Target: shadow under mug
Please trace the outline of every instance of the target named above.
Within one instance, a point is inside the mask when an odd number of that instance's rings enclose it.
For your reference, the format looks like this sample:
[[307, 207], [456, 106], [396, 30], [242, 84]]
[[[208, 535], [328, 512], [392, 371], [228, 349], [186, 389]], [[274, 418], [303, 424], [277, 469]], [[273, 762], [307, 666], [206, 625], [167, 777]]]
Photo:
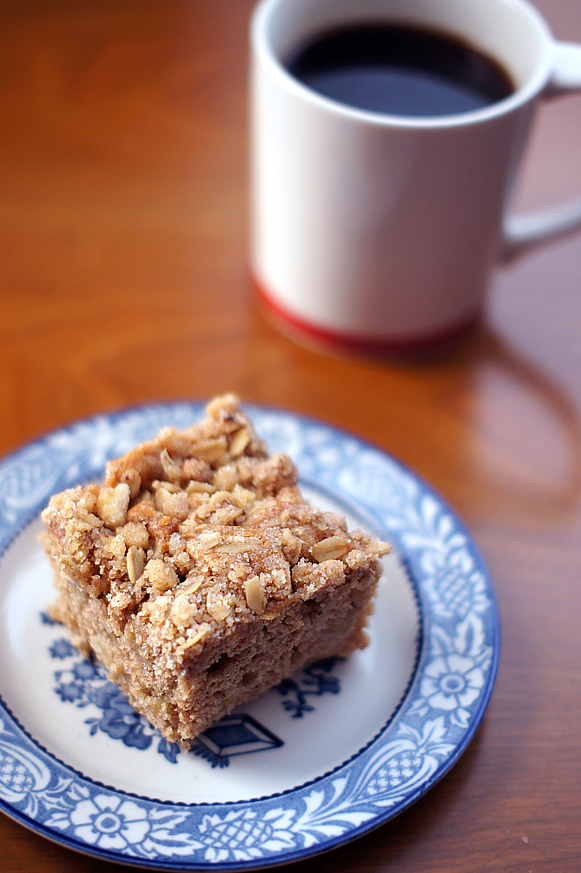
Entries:
[[[261, 299], [277, 324], [297, 338], [333, 349], [399, 357], [438, 349], [467, 332], [479, 319], [491, 268], [502, 259], [581, 226], [581, 200], [562, 204], [544, 212], [506, 215], [506, 208], [539, 99], [581, 89], [581, 46], [555, 41], [539, 12], [524, 0], [261, 0], [251, 22], [251, 271]], [[370, 112], [327, 98], [292, 76], [285, 65], [293, 50], [322, 33], [356, 24], [392, 22], [452, 35], [499, 62], [516, 86], [508, 97], [477, 110], [452, 115], [411, 117]]]

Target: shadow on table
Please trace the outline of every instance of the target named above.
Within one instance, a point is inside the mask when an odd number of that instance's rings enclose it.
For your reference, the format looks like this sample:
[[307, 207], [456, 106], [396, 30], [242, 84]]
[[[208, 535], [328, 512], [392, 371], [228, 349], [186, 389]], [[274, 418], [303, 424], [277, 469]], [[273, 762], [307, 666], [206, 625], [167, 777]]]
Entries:
[[557, 522], [578, 507], [581, 495], [581, 426], [577, 402], [558, 381], [524, 356], [490, 328], [484, 325], [456, 357], [430, 364], [433, 374], [447, 370], [463, 403], [470, 430], [465, 443], [458, 447], [463, 456], [460, 460], [468, 471], [471, 485], [487, 484], [483, 492], [492, 495], [500, 512], [520, 513], [523, 519], [549, 515]]

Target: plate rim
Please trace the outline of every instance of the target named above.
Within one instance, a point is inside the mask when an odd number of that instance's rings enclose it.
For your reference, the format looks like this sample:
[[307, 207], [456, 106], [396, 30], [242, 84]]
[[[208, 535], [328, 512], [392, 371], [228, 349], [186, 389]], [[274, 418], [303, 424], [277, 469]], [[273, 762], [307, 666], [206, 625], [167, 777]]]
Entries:
[[[250, 870], [279, 866], [325, 853], [365, 835], [410, 807], [446, 775], [466, 750], [481, 722], [491, 697], [497, 675], [500, 656], [501, 634], [497, 601], [489, 574], [479, 550], [465, 524], [442, 496], [408, 465], [379, 445], [333, 423], [282, 407], [255, 403], [242, 403], [251, 418], [255, 415], [285, 416], [307, 427], [323, 428], [341, 441], [349, 440], [385, 459], [418, 485], [421, 493], [430, 495], [453, 522], [456, 530], [464, 536], [477, 568], [484, 578], [490, 616], [491, 638], [491, 657], [480, 699], [460, 740], [434, 771], [399, 803], [337, 835], [309, 846], [305, 844], [279, 854], [232, 861], [194, 860], [185, 856], [147, 858], [88, 844], [36, 820], [0, 797], [0, 811], [30, 830], [58, 844], [87, 856], [143, 868], [170, 871], [214, 870], [219, 871]], [[249, 807], [275, 799], [288, 797], [335, 776], [380, 740], [399, 715], [417, 679], [419, 667], [427, 648], [425, 604], [420, 583], [411, 570], [407, 555], [396, 535], [371, 518], [367, 506], [324, 484], [321, 488], [347, 506], [352, 499], [355, 510], [367, 519], [375, 532], [398, 542], [397, 551], [414, 592], [419, 624], [414, 666], [402, 697], [382, 728], [348, 759], [329, 772], [278, 794], [248, 800], [189, 804], [181, 802], [155, 800], [98, 783], [58, 759], [34, 740], [16, 714], [11, 712], [0, 693], [0, 726], [5, 713], [29, 743], [55, 763], [81, 780], [123, 797], [166, 808], [188, 809], [200, 807], [204, 810]], [[143, 402], [95, 414], [65, 424], [28, 441], [0, 458], [0, 478], [8, 465], [24, 458], [30, 450], [46, 448], [50, 440], [62, 435], [72, 435], [81, 428], [96, 428], [100, 422], [108, 422], [112, 429], [126, 417], [152, 414], [163, 418], [187, 410], [198, 421], [208, 400], [198, 399]], [[0, 564], [6, 551], [18, 536], [38, 515], [40, 509], [36, 506], [22, 514], [12, 528], [11, 535], [0, 542]], [[299, 479], [309, 485], [309, 475]]]

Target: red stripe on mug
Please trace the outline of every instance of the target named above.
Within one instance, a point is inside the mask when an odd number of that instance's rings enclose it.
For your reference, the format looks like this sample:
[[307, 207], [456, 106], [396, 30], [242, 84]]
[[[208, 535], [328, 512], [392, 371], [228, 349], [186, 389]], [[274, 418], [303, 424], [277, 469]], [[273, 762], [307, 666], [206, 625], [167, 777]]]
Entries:
[[480, 309], [452, 325], [439, 331], [391, 339], [358, 335], [344, 332], [337, 332], [322, 328], [297, 316], [273, 298], [256, 279], [252, 277], [253, 284], [259, 299], [271, 321], [284, 332], [305, 344], [323, 347], [329, 351], [353, 353], [372, 357], [395, 358], [409, 358], [427, 356], [445, 351], [448, 347], [469, 336], [481, 320], [481, 313]]

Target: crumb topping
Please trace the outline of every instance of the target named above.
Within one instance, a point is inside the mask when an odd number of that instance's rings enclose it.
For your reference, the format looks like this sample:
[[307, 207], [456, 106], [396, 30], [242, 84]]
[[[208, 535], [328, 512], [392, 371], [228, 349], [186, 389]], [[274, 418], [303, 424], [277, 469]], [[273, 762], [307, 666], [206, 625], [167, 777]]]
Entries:
[[104, 485], [77, 486], [53, 497], [43, 515], [47, 530], [44, 544], [62, 576], [86, 587], [105, 603], [112, 624], [120, 633], [129, 623], [136, 633], [158, 640], [159, 646], [183, 656], [199, 647], [210, 633], [227, 630], [237, 622], [274, 619], [289, 600], [313, 598], [321, 587], [342, 585], [347, 574], [369, 566], [389, 551], [389, 546], [359, 531], [348, 531], [345, 520], [331, 512], [322, 512], [305, 503], [297, 486], [297, 471], [289, 456], [277, 453], [269, 457], [234, 395], [225, 395], [209, 403], [206, 420], [182, 431], [170, 427], [107, 466]]

